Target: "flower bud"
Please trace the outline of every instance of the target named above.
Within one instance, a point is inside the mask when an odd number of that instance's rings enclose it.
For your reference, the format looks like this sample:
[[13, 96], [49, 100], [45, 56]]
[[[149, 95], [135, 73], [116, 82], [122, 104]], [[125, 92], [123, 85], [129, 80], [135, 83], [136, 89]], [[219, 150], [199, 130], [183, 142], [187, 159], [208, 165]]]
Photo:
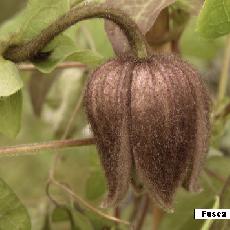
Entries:
[[174, 55], [154, 55], [150, 58], [137, 60], [130, 57], [121, 57], [109, 61], [93, 72], [88, 83], [85, 94], [85, 103], [87, 115], [96, 141], [102, 165], [104, 169], [108, 184], [108, 195], [102, 206], [107, 207], [117, 205], [124, 197], [132, 180], [133, 169], [149, 194], [159, 206], [166, 210], [171, 210], [173, 197], [178, 187], [182, 185], [190, 191], [199, 191], [197, 182], [207, 151], [209, 131], [209, 123], [210, 101], [207, 91], [199, 75], [190, 65]]

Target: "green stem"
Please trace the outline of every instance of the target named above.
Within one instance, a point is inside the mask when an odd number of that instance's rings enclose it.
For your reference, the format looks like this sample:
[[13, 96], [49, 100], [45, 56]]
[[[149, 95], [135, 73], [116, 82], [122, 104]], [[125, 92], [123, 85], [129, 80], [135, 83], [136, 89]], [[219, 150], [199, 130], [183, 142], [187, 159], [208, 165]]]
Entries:
[[229, 73], [230, 57], [230, 36], [228, 36], [226, 43], [226, 45], [224, 57], [222, 70], [219, 83], [218, 98], [218, 102], [220, 103], [224, 98], [226, 93], [228, 82]]
[[30, 60], [34, 57], [51, 41], [58, 35], [65, 30], [76, 23], [86, 19], [97, 18], [102, 18], [107, 19], [112, 21], [119, 26], [126, 36], [130, 45], [132, 51], [135, 56], [142, 58], [147, 56], [147, 43], [144, 37], [133, 20], [132, 20], [125, 14], [121, 11], [110, 8], [102, 4], [100, 5], [93, 3], [81, 6], [72, 8], [69, 12], [62, 16], [53, 23], [43, 30], [41, 32], [38, 36], [27, 42], [23, 44], [12, 46], [7, 49], [4, 54], [4, 58], [10, 60], [14, 62], [20, 62]]

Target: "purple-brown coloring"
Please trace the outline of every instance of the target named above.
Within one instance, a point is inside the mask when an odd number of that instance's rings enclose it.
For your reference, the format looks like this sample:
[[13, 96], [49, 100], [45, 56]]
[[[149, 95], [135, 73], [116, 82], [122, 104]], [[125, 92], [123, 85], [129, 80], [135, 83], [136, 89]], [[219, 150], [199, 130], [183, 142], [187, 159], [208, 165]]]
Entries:
[[209, 119], [210, 107], [210, 98], [198, 72], [190, 65], [174, 55], [154, 55], [149, 58], [137, 60], [130, 57], [121, 57], [108, 61], [93, 72], [88, 83], [85, 94], [85, 104], [87, 116], [93, 132], [108, 185], [108, 194], [103, 204], [104, 208], [114, 206], [124, 199], [130, 184], [136, 178], [132, 178], [134, 169], [137, 177], [155, 203], [165, 210], [171, 210], [173, 198], [178, 187], [182, 186], [191, 191], [199, 191], [198, 179], [207, 154], [210, 125]]

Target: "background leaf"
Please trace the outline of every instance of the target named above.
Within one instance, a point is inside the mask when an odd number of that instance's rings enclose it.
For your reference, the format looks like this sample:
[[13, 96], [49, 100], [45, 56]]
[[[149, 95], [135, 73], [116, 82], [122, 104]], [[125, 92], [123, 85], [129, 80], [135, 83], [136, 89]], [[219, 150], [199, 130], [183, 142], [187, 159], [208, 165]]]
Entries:
[[40, 117], [45, 100], [48, 93], [53, 84], [57, 78], [57, 76], [60, 71], [61, 70], [57, 70], [48, 75], [49, 76], [44, 77], [42, 73], [38, 71], [35, 70], [32, 74], [29, 83], [29, 92], [34, 113], [36, 116]]
[[[46, 28], [49, 24], [62, 15], [70, 9], [70, 4], [68, 0], [45, 0], [41, 1], [35, 0], [29, 0], [26, 8], [19, 14], [13, 19], [5, 23], [0, 29], [0, 40], [4, 45], [3, 41], [10, 43], [20, 43], [25, 42], [31, 39], [41, 32], [42, 29]], [[102, 56], [95, 52], [85, 49], [80, 48], [76, 46], [75, 36], [76, 28], [72, 27], [57, 37], [49, 44], [45, 47], [44, 51], [50, 51], [51, 53], [50, 57], [46, 60], [37, 62], [34, 63], [40, 72], [47, 73], [52, 72], [59, 63], [63, 61], [68, 57], [71, 56], [68, 60], [75, 61], [80, 61], [84, 64], [94, 67], [101, 63], [104, 60]]]
[[228, 0], [206, 0], [204, 4], [203, 8], [200, 13], [197, 26], [197, 29], [201, 35], [207, 38], [218, 38], [216, 37], [222, 36], [229, 33], [230, 31], [230, 1]]
[[[52, 22], [70, 9], [70, 4], [68, 0], [29, 0], [26, 8], [15, 17], [9, 21], [3, 24], [0, 30], [0, 41], [4, 42], [8, 42], [10, 44], [15, 44], [22, 43], [30, 40], [38, 34]], [[60, 36], [55, 39], [50, 48], [54, 52], [54, 56], [49, 60], [44, 68], [44, 71], [42, 67], [38, 68], [44, 72], [48, 72], [52, 71], [59, 62], [64, 60], [66, 56], [66, 52], [60, 53], [60, 51], [63, 51], [63, 46], [65, 47], [70, 44], [65, 40], [68, 39], [64, 36]], [[64, 44], [60, 47], [58, 45], [60, 44]]]
[[22, 102], [22, 95], [21, 91], [19, 91], [14, 94], [10, 96], [0, 98], [0, 132], [9, 137], [15, 137], [18, 133], [20, 129], [21, 122]]
[[16, 92], [22, 88], [23, 84], [18, 70], [15, 64], [12, 62], [2, 59], [0, 59], [0, 97], [3, 96], [8, 96], [15, 93]]
[[46, 28], [49, 24], [69, 10], [70, 6], [69, 1], [65, 0], [29, 0], [27, 6], [23, 15], [24, 15], [23, 19], [24, 23], [21, 24], [21, 31], [20, 31], [23, 42], [29, 40], [38, 34], [39, 34], [42, 29]]
[[191, 57], [197, 60], [204, 62], [211, 60], [213, 60], [216, 55], [220, 52], [220, 49], [223, 45], [223, 39], [208, 40], [202, 37], [195, 29], [197, 21], [196, 18], [192, 18], [185, 29], [180, 40], [180, 45], [181, 51], [185, 57]]
[[111, 0], [107, 0], [106, 2], [110, 7], [117, 8], [124, 11], [127, 14], [136, 22], [143, 34], [147, 33], [154, 23], [161, 10], [173, 3], [176, 0], [160, 0], [162, 1], [156, 0], [138, 0], [134, 1], [132, 0], [115, 0], [117, 1]]
[[[104, 27], [104, 20], [102, 19], [91, 19], [93, 20], [88, 20], [80, 22], [79, 26], [80, 28], [76, 38], [78, 42], [78, 45], [82, 40], [82, 43], [89, 43], [89, 40], [93, 40], [90, 42], [92, 42], [94, 47], [90, 46], [90, 44], [88, 44], [88, 48], [89, 46], [91, 50], [94, 50], [104, 57], [109, 58], [114, 56], [113, 48], [112, 47]], [[85, 33], [87, 32], [88, 34]]]
[[[150, 30], [154, 23], [158, 15], [160, 14], [161, 10], [173, 3], [176, 0], [160, 0], [162, 1], [154, 0], [135, 0], [137, 1], [129, 0], [107, 0], [106, 2], [108, 6], [122, 10], [134, 20], [144, 35]], [[124, 36], [119, 27], [112, 22], [106, 20], [105, 27], [106, 31], [114, 49], [117, 54], [122, 53], [126, 51], [128, 46], [126, 37]]]
[[91, 173], [91, 174], [86, 183], [86, 198], [90, 200], [95, 200], [99, 198], [105, 193], [106, 189], [105, 178], [101, 170], [93, 170]]
[[[115, 222], [108, 220], [102, 217], [91, 211], [87, 210], [85, 210], [85, 214], [87, 217], [91, 222], [94, 228], [94, 230], [109, 229], [107, 230], [112, 229], [114, 228], [111, 228], [116, 226], [119, 230], [120, 229]], [[124, 228], [127, 229], [127, 228], [128, 227]]]
[[92, 230], [96, 229], [94, 227], [86, 215], [84, 215], [84, 213], [79, 212], [81, 211], [77, 211], [73, 209], [72, 208], [72, 213], [73, 215], [76, 228], [76, 229], [83, 230]]
[[31, 226], [29, 216], [26, 209], [20, 201], [16, 195], [6, 183], [0, 178], [0, 217], [1, 215], [0, 222], [0, 229], [5, 230], [30, 230]]
[[43, 61], [37, 62], [34, 63], [38, 69], [39, 70], [44, 73], [49, 73], [53, 71], [57, 65], [68, 58], [69, 61], [77, 61], [92, 67], [96, 66], [102, 62], [104, 60], [102, 56], [95, 52], [88, 50], [82, 50], [78, 48], [75, 44], [74, 40], [72, 39], [68, 36], [64, 35], [60, 35], [52, 42], [46, 47], [45, 51], [50, 51], [52, 52], [48, 59]]
[[0, 2], [1, 13], [0, 16], [0, 23], [7, 19], [8, 18], [12, 17], [15, 13], [16, 13], [22, 8], [26, 1], [27, 0], [15, 0], [7, 1], [3, 0], [1, 1]]
[[40, 33], [40, 31], [46, 27], [52, 22], [59, 16], [65, 13], [70, 8], [69, 1], [65, 0], [28, 0], [26, 8], [13, 18], [11, 20], [7, 21], [1, 26], [0, 31], [0, 40], [4, 41], [8, 39], [13, 35], [15, 37], [17, 34], [17, 41], [19, 42], [28, 41], [36, 35]]

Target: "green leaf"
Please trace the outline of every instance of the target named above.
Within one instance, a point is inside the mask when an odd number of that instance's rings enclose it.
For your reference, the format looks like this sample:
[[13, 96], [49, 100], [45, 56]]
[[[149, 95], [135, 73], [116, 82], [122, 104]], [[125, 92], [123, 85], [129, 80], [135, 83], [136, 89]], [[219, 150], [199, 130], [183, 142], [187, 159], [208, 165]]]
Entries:
[[[135, 21], [141, 31], [145, 35], [152, 27], [156, 19], [162, 10], [177, 0], [160, 0], [162, 1], [156, 0], [134, 0], [136, 1], [130, 0], [106, 0], [106, 4], [110, 7], [119, 9], [123, 11]], [[127, 40], [124, 35], [121, 31], [120, 28], [110, 21], [106, 20], [105, 27], [106, 31], [111, 42], [114, 50], [116, 54], [119, 54], [127, 51], [128, 47]]]
[[[207, 219], [204, 223], [201, 229], [202, 230], [209, 230], [214, 220], [212, 219]], [[219, 208], [220, 200], [219, 196], [216, 196], [214, 204], [212, 207], [212, 209], [218, 209]]]
[[72, 61], [76, 61], [86, 65], [91, 68], [94, 68], [102, 64], [106, 59], [99, 54], [95, 52], [88, 50], [79, 50], [77, 51], [67, 58], [67, 60]]
[[21, 26], [24, 22], [24, 17], [25, 11], [22, 11], [11, 19], [6, 21], [5, 23], [1, 24], [0, 31], [0, 47], [1, 51], [4, 50], [5, 46], [9, 43], [13, 42], [20, 41], [20, 32]]
[[0, 178], [0, 229], [3, 230], [29, 230], [31, 229], [31, 225], [29, 216], [27, 211], [23, 204], [20, 201], [16, 195], [8, 185]]
[[[38, 34], [51, 23], [60, 16], [69, 10], [70, 6], [69, 1], [65, 0], [47, 0], [43, 1], [37, 0], [30, 0], [27, 5], [26, 9], [13, 19], [3, 25], [0, 29], [0, 48], [2, 51], [7, 44], [21, 43], [30, 40]], [[79, 61], [91, 67], [94, 67], [100, 64], [104, 61], [104, 58], [100, 55], [98, 53], [87, 50], [82, 50], [77, 47], [75, 43], [75, 28], [73, 27], [66, 31], [61, 35], [56, 37], [52, 42], [45, 47], [44, 51], [51, 51], [51, 54], [48, 60], [43, 61], [34, 63], [40, 71], [44, 73], [48, 73], [52, 72], [59, 63], [65, 60], [70, 56], [69, 60], [74, 61]]]
[[52, 221], [55, 222], [60, 222], [69, 220], [69, 216], [67, 210], [62, 208], [57, 207], [53, 210], [52, 215]]
[[94, 230], [109, 229], [113, 229], [111, 228], [115, 226], [118, 227], [116, 223], [110, 220], [104, 218], [93, 212], [89, 210], [85, 210], [85, 214], [91, 222], [94, 228]]
[[67, 0], [29, 0], [26, 8], [22, 12], [12, 19], [4, 24], [0, 29], [0, 51], [4, 50], [4, 47], [7, 47], [9, 45], [22, 43], [30, 40], [40, 33], [43, 29], [47, 27], [59, 17], [65, 13], [70, 9], [70, 2]]
[[72, 210], [72, 212], [76, 228], [80, 230], [93, 230], [95, 229], [91, 222], [90, 221], [87, 216], [80, 212], [75, 210]]
[[135, 0], [137, 1], [129, 0], [115, 0], [117, 1], [111, 0], [106, 0], [106, 4], [114, 8], [118, 8], [122, 10], [127, 14], [132, 17], [139, 27], [143, 34], [147, 33], [154, 23], [158, 15], [160, 14], [161, 10], [165, 8], [176, 1], [177, 0], [161, 0], [163, 1], [155, 0], [144, 0], [146, 1], [140, 0]]
[[99, 198], [105, 193], [106, 187], [105, 180], [104, 176], [101, 171], [92, 171], [91, 174], [86, 183], [85, 194], [86, 192], [86, 198], [90, 200], [95, 200]]
[[1, 97], [0, 100], [0, 132], [7, 136], [12, 138], [16, 136], [20, 129], [21, 120], [22, 104], [22, 95], [21, 91], [19, 91], [14, 94], [10, 96], [6, 97]]
[[0, 28], [0, 41], [6, 41], [10, 38], [17, 42], [21, 42], [29, 40], [41, 32], [41, 30], [45, 28], [58, 17], [68, 11], [70, 7], [69, 5], [69, 1], [65, 0], [29, 0], [26, 8], [17, 15], [10, 20], [6, 21]]
[[206, 0], [204, 4], [203, 8], [200, 13], [198, 22], [197, 27], [198, 32], [203, 36], [207, 38], [216, 38], [224, 35], [229, 33], [230, 31], [230, 1], [228, 0]]
[[[51, 23], [60, 16], [69, 10], [70, 6], [69, 1], [65, 0], [47, 0], [43, 1], [37, 0], [30, 0], [27, 5], [26, 9], [23, 11], [13, 19], [3, 25], [0, 29], [0, 49], [2, 46], [2, 50], [6, 46], [5, 42], [14, 43], [21, 43], [30, 40], [38, 34]], [[75, 41], [75, 28], [73, 27], [66, 31], [61, 35], [57, 37], [49, 44], [45, 47], [44, 51], [51, 51], [51, 55], [47, 60], [39, 62], [34, 63], [39, 70], [44, 73], [48, 73], [52, 72], [59, 63], [65, 60], [70, 56], [72, 56], [67, 60], [74, 61], [79, 61], [91, 67], [95, 67], [100, 64], [104, 61], [103, 57], [97, 53], [89, 50], [83, 50], [76, 46]]]
[[52, 214], [52, 221], [55, 222], [65, 222], [67, 221], [71, 223], [72, 227], [71, 229], [76, 230], [95, 230], [92, 225], [90, 221], [84, 213], [84, 209], [83, 211], [79, 206], [79, 210], [74, 208], [72, 204], [69, 208], [67, 205], [64, 209], [62, 208], [55, 208]]
[[55, 208], [53, 212], [52, 213], [52, 220], [54, 223], [61, 222], [70, 222], [70, 218], [73, 218], [74, 230], [92, 230], [111, 229], [111, 227], [116, 226], [115, 222], [106, 219], [93, 212], [92, 211], [87, 209], [83, 209], [83, 207], [69, 207], [68, 209], [69, 213], [67, 213], [67, 209], [65, 210], [62, 208]]
[[23, 84], [18, 70], [16, 66], [13, 62], [7, 61], [9, 60], [0, 59], [0, 97], [3, 96], [8, 96], [13, 94], [22, 88]]
[[23, 15], [24, 15], [23, 19], [24, 23], [21, 24], [21, 29], [20, 33], [23, 40], [29, 40], [38, 34], [52, 22], [69, 10], [70, 6], [69, 5], [69, 1], [67, 0], [29, 0], [27, 6]]
[[45, 51], [52, 51], [51, 55], [50, 56], [47, 60], [34, 63], [39, 70], [44, 73], [49, 73], [53, 71], [57, 65], [63, 61], [68, 58], [69, 61], [79, 61], [84, 64], [86, 64], [92, 67], [94, 67], [101, 63], [104, 60], [102, 56], [96, 53], [89, 50], [79, 50], [72, 39], [68, 36], [64, 35], [60, 35], [62, 36], [59, 36], [52, 42], [46, 47]]
[[[107, 35], [105, 31], [104, 25], [104, 21], [99, 19], [94, 19], [90, 20], [82, 21], [80, 25], [79, 24], [80, 29], [82, 27], [89, 33], [88, 37], [89, 35], [93, 41], [93, 45], [94, 45], [97, 52], [104, 57], [109, 58], [113, 57], [114, 55], [113, 49]], [[80, 43], [80, 46], [84, 48], [88, 44], [85, 44], [87, 40], [87, 36], [82, 33], [78, 33], [76, 38], [78, 42], [78, 46]], [[81, 40], [82, 42], [84, 44], [81, 44]]]

